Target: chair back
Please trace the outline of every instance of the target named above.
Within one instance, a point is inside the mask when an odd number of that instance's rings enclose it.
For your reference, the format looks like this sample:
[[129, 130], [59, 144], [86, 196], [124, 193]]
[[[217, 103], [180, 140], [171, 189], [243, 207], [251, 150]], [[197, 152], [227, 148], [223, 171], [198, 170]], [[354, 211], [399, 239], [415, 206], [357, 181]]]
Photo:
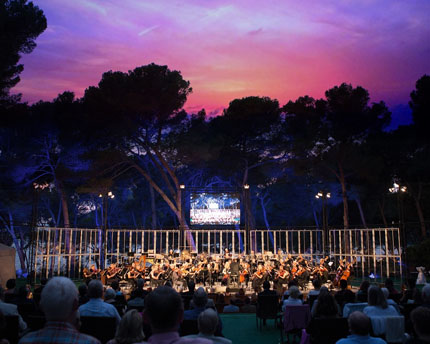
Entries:
[[389, 343], [403, 343], [404, 339], [405, 329], [405, 318], [402, 316], [392, 316], [386, 318], [386, 329], [385, 338], [388, 344]]
[[5, 324], [5, 325], [0, 334], [0, 338], [2, 338], [6, 339], [12, 344], [13, 344], [18, 342], [19, 334], [19, 317], [16, 315], [7, 315], [9, 316], [4, 316]]
[[332, 344], [336, 343], [339, 339], [347, 337], [349, 334], [348, 320], [345, 318], [314, 318], [312, 321], [314, 332], [313, 330], [311, 338], [311, 343], [313, 342], [312, 339], [317, 339], [316, 343], [327, 344]]
[[296, 330], [306, 328], [311, 320], [310, 309], [308, 303], [303, 305], [286, 305], [284, 312], [283, 324], [284, 330], [287, 334], [289, 331]]
[[115, 338], [116, 327], [117, 329], [116, 322], [116, 318], [112, 317], [101, 317], [85, 316], [81, 316], [80, 321], [81, 319], [81, 325], [80, 332], [87, 334], [96, 338], [102, 343], [105, 343], [111, 339]]
[[184, 336], [188, 335], [197, 334], [199, 333], [197, 320], [195, 319], [193, 320], [183, 320], [183, 322], [181, 323], [179, 331], [180, 335], [180, 336]]
[[347, 303], [344, 305], [343, 312], [343, 317], [346, 318], [352, 313], [356, 311], [358, 311], [362, 312], [364, 308], [368, 306], [368, 304], [367, 302], [364, 302], [360, 303]]
[[257, 317], [264, 319], [273, 319], [277, 318], [277, 315], [279, 311], [279, 305], [278, 296], [276, 295], [259, 295], [257, 301], [257, 308], [256, 313]]

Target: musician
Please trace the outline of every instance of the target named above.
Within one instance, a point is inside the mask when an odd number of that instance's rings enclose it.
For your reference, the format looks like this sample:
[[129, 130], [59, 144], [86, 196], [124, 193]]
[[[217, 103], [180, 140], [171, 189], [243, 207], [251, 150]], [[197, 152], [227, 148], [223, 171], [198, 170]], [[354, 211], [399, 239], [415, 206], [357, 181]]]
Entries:
[[253, 274], [252, 279], [252, 286], [253, 290], [260, 290], [263, 283], [264, 273], [264, 269], [262, 265], [259, 265], [257, 271]]
[[283, 265], [280, 265], [278, 272], [275, 274], [274, 285], [276, 286], [276, 290], [277, 290], [279, 294], [282, 294], [283, 288], [283, 284], [288, 284], [289, 274], [287, 270], [285, 270]]
[[155, 264], [152, 269], [150, 274], [151, 284], [155, 286], [156, 287], [163, 284], [162, 275], [164, 271], [161, 268], [159, 264]]
[[105, 274], [107, 279], [107, 283], [109, 284], [113, 282], [111, 281], [118, 280], [117, 275], [121, 269], [117, 267], [115, 263], [111, 264], [110, 265]]

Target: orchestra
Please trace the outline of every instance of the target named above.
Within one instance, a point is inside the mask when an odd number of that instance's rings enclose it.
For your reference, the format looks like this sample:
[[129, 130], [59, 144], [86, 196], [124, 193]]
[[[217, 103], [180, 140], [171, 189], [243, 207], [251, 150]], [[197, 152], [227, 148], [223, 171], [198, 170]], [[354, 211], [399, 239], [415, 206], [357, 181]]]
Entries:
[[115, 280], [125, 280], [132, 281], [141, 278], [148, 282], [151, 286], [156, 287], [168, 281], [174, 286], [182, 284], [185, 288], [190, 281], [204, 285], [213, 286], [217, 283], [226, 286], [246, 287], [250, 286], [254, 290], [260, 290], [264, 281], [270, 281], [279, 292], [292, 280], [296, 280], [299, 287], [305, 289], [310, 280], [319, 279], [323, 285], [331, 280], [331, 287], [337, 287], [341, 279], [349, 280], [353, 273], [355, 261], [340, 260], [339, 265], [336, 271], [332, 270], [332, 263], [328, 263], [329, 257], [322, 258], [315, 262], [311, 259], [307, 259], [301, 254], [294, 257], [290, 254], [285, 255], [282, 251], [264, 254], [252, 252], [248, 255], [243, 254], [233, 255], [226, 249], [223, 255], [208, 255], [203, 253], [198, 255], [191, 255], [186, 249], [180, 254], [176, 254], [172, 251], [165, 255], [158, 255], [157, 259], [153, 258], [149, 259], [145, 255], [141, 255], [139, 259], [122, 263], [113, 263], [103, 270], [98, 269], [93, 265], [82, 270], [84, 279], [100, 278], [107, 284]]

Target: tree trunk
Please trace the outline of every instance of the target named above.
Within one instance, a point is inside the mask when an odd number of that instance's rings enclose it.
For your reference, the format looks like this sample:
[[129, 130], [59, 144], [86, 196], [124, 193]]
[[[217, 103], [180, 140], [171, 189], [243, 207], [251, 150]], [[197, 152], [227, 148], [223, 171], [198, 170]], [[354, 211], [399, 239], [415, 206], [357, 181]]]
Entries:
[[364, 213], [362, 208], [360, 199], [358, 198], [356, 198], [356, 201], [359, 211], [362, 222], [364, 228], [367, 228], [366, 219], [365, 221]]
[[344, 229], [348, 229], [349, 227], [349, 221], [348, 202], [346, 186], [345, 178], [343, 168], [341, 164], [342, 163], [338, 163], [339, 173], [339, 181], [341, 185], [342, 192], [343, 206], [344, 213], [343, 217], [344, 223]]
[[151, 200], [151, 207], [152, 213], [151, 211], [152, 220], [151, 225], [152, 223], [152, 228], [153, 230], [156, 229], [157, 225], [157, 217], [155, 200], [155, 196], [154, 189], [150, 183], [149, 184], [149, 188]]
[[425, 239], [427, 234], [426, 232], [426, 228], [425, 221], [422, 209], [419, 198], [414, 196], [414, 199], [418, 217], [419, 218], [421, 233], [422, 238]]
[[21, 270], [24, 272], [28, 271], [26, 270], [25, 255], [17, 237], [16, 237], [13, 219], [11, 212], [8, 209], [9, 223], [10, 224], [4, 223], [8, 231], [12, 238], [20, 262]]
[[378, 200], [378, 205], [380, 212], [384, 225], [385, 228], [388, 228], [388, 224], [384, 213], [384, 202], [380, 203], [382, 202]]

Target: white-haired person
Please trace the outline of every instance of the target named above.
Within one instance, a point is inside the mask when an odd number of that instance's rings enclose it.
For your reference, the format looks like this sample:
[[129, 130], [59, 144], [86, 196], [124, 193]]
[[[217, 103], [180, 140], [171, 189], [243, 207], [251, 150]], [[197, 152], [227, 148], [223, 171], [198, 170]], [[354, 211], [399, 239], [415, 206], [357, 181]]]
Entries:
[[46, 323], [43, 329], [33, 332], [31, 332], [22, 338], [19, 343], [23, 344], [28, 343], [65, 343], [88, 344], [100, 344], [98, 340], [90, 336], [80, 333], [76, 328], [79, 318], [78, 307], [79, 303], [78, 296], [78, 291], [74, 283], [69, 279], [65, 277], [54, 277], [45, 286], [41, 294], [40, 306], [44, 313], [46, 318]]
[[214, 335], [217, 328], [218, 322], [218, 315], [216, 311], [210, 308], [209, 308], [199, 314], [198, 319], [198, 325], [199, 333], [195, 335], [188, 335], [183, 338], [204, 338], [210, 340], [214, 343], [221, 344], [231, 344], [232, 341], [223, 337], [217, 336]]
[[88, 285], [88, 293], [89, 301], [79, 307], [79, 312], [81, 316], [106, 317], [111, 317], [115, 318], [118, 326], [121, 319], [119, 314], [115, 307], [111, 304], [107, 303], [102, 299], [103, 295], [103, 286], [100, 280], [92, 280]]
[[286, 306], [289, 305], [301, 305], [304, 303], [303, 302], [300, 298], [300, 291], [298, 287], [296, 286], [291, 286], [289, 289], [289, 297], [283, 301], [282, 310], [283, 311], [285, 311]]

